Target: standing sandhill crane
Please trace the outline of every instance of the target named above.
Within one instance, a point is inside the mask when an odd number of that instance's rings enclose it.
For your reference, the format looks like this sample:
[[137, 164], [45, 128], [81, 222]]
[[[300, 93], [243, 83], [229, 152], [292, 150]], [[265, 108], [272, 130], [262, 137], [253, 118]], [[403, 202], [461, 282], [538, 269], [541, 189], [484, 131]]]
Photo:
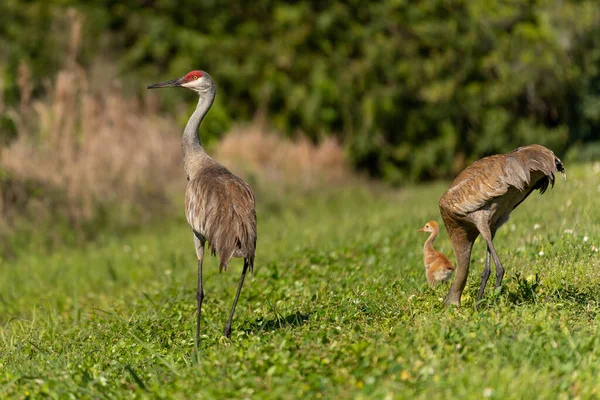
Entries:
[[504, 274], [504, 269], [496, 252], [493, 241], [497, 229], [509, 219], [510, 213], [530, 195], [532, 191], [538, 189], [542, 195], [550, 185], [554, 186], [555, 175], [559, 170], [566, 179], [563, 163], [552, 151], [540, 145], [534, 144], [528, 146], [520, 147], [506, 154], [489, 156], [473, 163], [460, 173], [439, 201], [440, 212], [452, 242], [457, 261], [457, 273], [446, 300], [446, 304], [460, 305], [461, 295], [465, 287], [469, 269], [472, 245], [480, 233], [488, 245], [485, 266], [481, 276], [482, 280], [478, 295], [478, 301], [481, 299], [490, 274], [490, 256], [496, 265], [496, 288], [500, 287]]
[[433, 243], [439, 232], [439, 227], [436, 221], [429, 221], [424, 227], [418, 230], [420, 232], [431, 232], [423, 247], [424, 257], [424, 261], [426, 272], [426, 277], [430, 286], [435, 286], [436, 283], [445, 281], [449, 279], [454, 271], [455, 268], [447, 256], [434, 249]]
[[224, 335], [229, 338], [231, 333], [231, 324], [247, 270], [253, 271], [257, 236], [256, 225], [255, 198], [249, 185], [213, 159], [203, 149], [199, 136], [199, 129], [201, 122], [213, 103], [216, 93], [216, 86], [210, 75], [203, 71], [195, 70], [180, 78], [147, 86], [148, 89], [171, 87], [184, 87], [192, 90], [199, 94], [198, 105], [185, 127], [182, 143], [184, 167], [188, 182], [185, 197], [185, 213], [187, 220], [193, 231], [198, 264], [196, 345], [199, 344], [201, 309], [204, 296], [202, 277], [202, 267], [206, 241], [213, 255], [218, 254], [219, 260], [219, 271], [225, 270], [231, 258], [244, 258], [243, 269], [228, 321], [224, 329]]

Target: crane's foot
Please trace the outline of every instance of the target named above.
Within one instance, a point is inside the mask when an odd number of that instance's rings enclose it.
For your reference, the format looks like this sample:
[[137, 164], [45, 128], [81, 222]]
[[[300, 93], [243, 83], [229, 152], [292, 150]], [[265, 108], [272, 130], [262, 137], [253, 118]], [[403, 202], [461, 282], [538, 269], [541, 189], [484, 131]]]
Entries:
[[485, 288], [485, 283], [487, 282], [487, 278], [484, 282], [483, 280], [482, 283], [478, 293], [477, 299], [475, 303], [475, 307], [478, 312], [481, 308], [483, 303], [485, 303], [486, 302], [482, 300]]
[[229, 324], [225, 326], [224, 331], [224, 336], [229, 339], [230, 339], [231, 335], [231, 327]]
[[460, 307], [461, 303], [461, 299], [462, 291], [457, 290], [454, 286], [451, 286], [451, 287], [444, 301], [444, 305], [447, 306], [453, 306]]
[[481, 311], [483, 307], [483, 306], [486, 302], [486, 301], [481, 299], [477, 299], [476, 303], [475, 304], [475, 308], [477, 311]]
[[444, 301], [444, 305], [447, 306], [453, 306], [460, 307], [460, 297], [456, 298], [456, 296], [452, 296], [450, 293], [445, 299]]

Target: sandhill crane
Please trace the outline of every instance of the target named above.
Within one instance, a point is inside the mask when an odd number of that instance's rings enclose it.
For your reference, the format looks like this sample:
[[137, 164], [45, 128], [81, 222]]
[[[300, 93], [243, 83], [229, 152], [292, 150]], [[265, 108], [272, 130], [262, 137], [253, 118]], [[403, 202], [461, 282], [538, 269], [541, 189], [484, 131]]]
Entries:
[[486, 262], [481, 277], [481, 284], [478, 295], [478, 301], [481, 299], [490, 274], [490, 256], [494, 261], [496, 268], [496, 288], [500, 287], [504, 274], [504, 269], [492, 243], [497, 229], [508, 220], [511, 212], [537, 188], [542, 195], [550, 185], [554, 186], [555, 175], [559, 170], [566, 179], [563, 163], [552, 151], [540, 145], [534, 144], [528, 146], [520, 147], [506, 154], [490, 156], [474, 162], [460, 173], [439, 201], [440, 212], [452, 242], [457, 262], [456, 278], [446, 298], [446, 304], [460, 305], [461, 295], [464, 289], [468, 275], [472, 245], [480, 233], [487, 244]]
[[193, 231], [198, 264], [196, 346], [199, 344], [201, 310], [204, 297], [202, 273], [205, 246], [206, 242], [214, 255], [219, 254], [219, 272], [226, 270], [228, 263], [232, 257], [244, 259], [243, 269], [229, 317], [223, 335], [230, 337], [232, 320], [247, 270], [253, 271], [257, 236], [256, 225], [255, 198], [249, 185], [213, 159], [203, 149], [199, 136], [199, 129], [201, 122], [213, 103], [216, 93], [216, 86], [209, 74], [203, 71], [195, 70], [180, 78], [147, 86], [148, 89], [171, 87], [182, 87], [190, 89], [199, 94], [199, 100], [196, 109], [190, 118], [185, 128], [182, 141], [184, 167], [188, 182], [185, 195], [185, 213], [187, 220]]
[[418, 230], [420, 232], [431, 232], [423, 247], [424, 257], [424, 261], [426, 272], [426, 277], [430, 286], [435, 286], [436, 283], [448, 280], [451, 276], [455, 269], [448, 257], [434, 249], [433, 243], [439, 232], [439, 227], [436, 221], [429, 221], [424, 227]]

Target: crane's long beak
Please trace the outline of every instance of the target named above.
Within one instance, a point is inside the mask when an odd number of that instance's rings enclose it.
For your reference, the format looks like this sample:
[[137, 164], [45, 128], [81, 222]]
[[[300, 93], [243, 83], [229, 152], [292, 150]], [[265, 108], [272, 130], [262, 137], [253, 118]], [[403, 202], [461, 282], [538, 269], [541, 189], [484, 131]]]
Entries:
[[420, 229], [419, 228], [418, 232], [425, 232], [425, 228], [424, 227]]
[[178, 79], [169, 80], [161, 83], [157, 83], [152, 85], [147, 86], [147, 89], [151, 89], [169, 87], [177, 87], [181, 86], [183, 78], [176, 78]]

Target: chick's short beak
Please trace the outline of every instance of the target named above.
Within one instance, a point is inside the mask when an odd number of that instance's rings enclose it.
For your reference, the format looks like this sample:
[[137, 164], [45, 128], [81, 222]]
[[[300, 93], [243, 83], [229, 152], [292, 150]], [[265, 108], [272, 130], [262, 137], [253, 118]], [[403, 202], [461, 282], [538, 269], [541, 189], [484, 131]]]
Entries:
[[417, 231], [420, 232], [425, 232], [425, 228], [423, 228], [425, 227], [421, 228]]

